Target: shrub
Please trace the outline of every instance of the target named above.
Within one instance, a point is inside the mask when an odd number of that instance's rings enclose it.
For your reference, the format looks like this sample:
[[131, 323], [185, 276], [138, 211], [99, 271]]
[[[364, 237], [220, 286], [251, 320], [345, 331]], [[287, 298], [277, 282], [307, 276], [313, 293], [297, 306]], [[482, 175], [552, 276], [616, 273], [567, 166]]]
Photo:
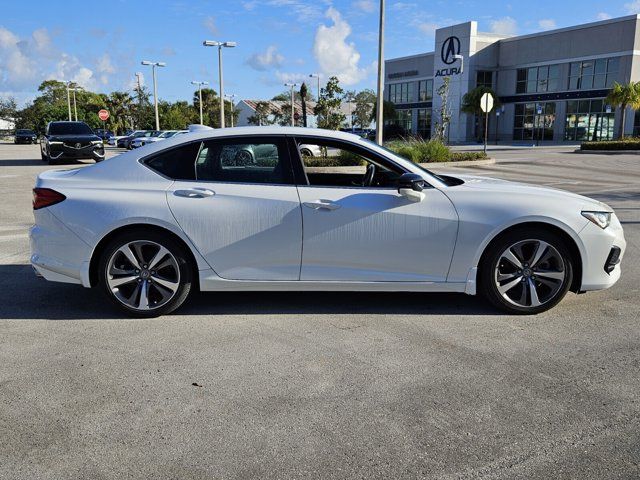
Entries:
[[597, 141], [583, 142], [580, 147], [581, 150], [640, 150], [640, 138], [636, 137], [622, 139], [609, 141]]
[[483, 152], [452, 152], [448, 146], [444, 145], [441, 141], [435, 140], [426, 141], [421, 139], [407, 139], [388, 142], [385, 146], [399, 155], [416, 163], [427, 163], [457, 161], [474, 160], [487, 158]]

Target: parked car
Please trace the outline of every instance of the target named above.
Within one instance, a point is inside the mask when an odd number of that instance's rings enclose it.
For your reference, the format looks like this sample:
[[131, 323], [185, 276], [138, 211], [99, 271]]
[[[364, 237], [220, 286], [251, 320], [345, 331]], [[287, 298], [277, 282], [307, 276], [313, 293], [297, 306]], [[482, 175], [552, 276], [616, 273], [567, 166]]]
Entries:
[[136, 130], [129, 135], [118, 140], [117, 143], [117, 147], [131, 149], [131, 143], [135, 138], [144, 137], [148, 137], [153, 136], [159, 134], [159, 131], [153, 130]]
[[61, 121], [59, 122], [50, 122], [47, 126], [45, 134], [41, 143], [41, 156], [42, 160], [51, 164], [55, 164], [65, 160], [91, 159], [97, 162], [101, 162], [105, 157], [103, 141], [98, 137], [86, 123], [80, 122]]
[[28, 129], [17, 129], [14, 136], [14, 144], [33, 144], [37, 143], [38, 138], [36, 133], [32, 130]]
[[103, 129], [97, 129], [93, 131], [95, 132], [94, 133], [104, 141], [102, 142], [109, 141], [107, 140], [113, 136], [113, 132]]
[[[612, 208], [596, 200], [555, 189], [473, 176], [435, 174], [359, 136], [326, 130], [286, 127], [244, 127], [203, 131], [180, 136], [120, 155], [107, 162], [71, 171], [50, 171], [39, 174], [33, 191], [35, 224], [30, 231], [32, 266], [45, 279], [97, 288], [123, 311], [136, 316], [156, 316], [177, 309], [197, 286], [203, 291], [284, 290], [313, 290], [394, 291], [478, 293], [505, 312], [534, 315], [558, 304], [568, 291], [583, 292], [611, 287], [620, 278], [620, 264], [626, 245], [621, 225]], [[298, 145], [311, 145], [343, 151], [362, 160], [362, 167], [335, 168], [307, 167]], [[237, 164], [233, 153], [250, 150], [256, 154], [254, 163]]]
[[168, 139], [180, 134], [189, 133], [185, 130], [167, 130], [159, 132], [159, 134], [155, 136], [141, 137], [133, 139], [131, 143], [131, 148], [138, 148], [146, 144], [150, 143], [154, 143], [158, 141]]

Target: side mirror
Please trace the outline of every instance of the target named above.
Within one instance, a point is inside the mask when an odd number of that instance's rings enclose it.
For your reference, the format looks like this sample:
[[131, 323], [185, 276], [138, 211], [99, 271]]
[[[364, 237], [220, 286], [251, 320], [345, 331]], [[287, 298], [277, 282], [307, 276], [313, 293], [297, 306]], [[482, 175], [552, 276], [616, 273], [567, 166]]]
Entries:
[[425, 196], [423, 192], [424, 188], [424, 180], [420, 175], [412, 173], [405, 173], [400, 176], [397, 183], [398, 189], [398, 193], [408, 199], [414, 202], [421, 202]]

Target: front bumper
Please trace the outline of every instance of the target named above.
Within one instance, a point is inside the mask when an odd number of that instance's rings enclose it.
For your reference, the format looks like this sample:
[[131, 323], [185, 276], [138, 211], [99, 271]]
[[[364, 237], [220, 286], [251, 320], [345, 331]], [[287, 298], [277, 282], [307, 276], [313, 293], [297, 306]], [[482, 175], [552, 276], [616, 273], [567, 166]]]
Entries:
[[60, 145], [49, 145], [49, 155], [53, 160], [64, 159], [86, 159], [101, 160], [105, 158], [104, 146], [98, 145], [92, 145], [92, 144], [78, 147], [65, 144]]
[[614, 285], [619, 279], [621, 275], [621, 263], [626, 247], [626, 243], [622, 227], [616, 215], [612, 214], [611, 223], [606, 229], [602, 229], [591, 222], [587, 224], [579, 234], [585, 248], [582, 265], [583, 269], [581, 291], [588, 291], [605, 289]]

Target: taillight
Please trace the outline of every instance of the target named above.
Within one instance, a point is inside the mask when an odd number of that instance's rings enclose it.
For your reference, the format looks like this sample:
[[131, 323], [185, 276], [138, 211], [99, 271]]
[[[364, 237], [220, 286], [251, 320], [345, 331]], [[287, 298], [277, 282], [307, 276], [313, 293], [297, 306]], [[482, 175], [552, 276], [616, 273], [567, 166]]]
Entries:
[[33, 209], [35, 210], [53, 205], [61, 202], [67, 198], [64, 195], [54, 190], [46, 188], [33, 188]]

